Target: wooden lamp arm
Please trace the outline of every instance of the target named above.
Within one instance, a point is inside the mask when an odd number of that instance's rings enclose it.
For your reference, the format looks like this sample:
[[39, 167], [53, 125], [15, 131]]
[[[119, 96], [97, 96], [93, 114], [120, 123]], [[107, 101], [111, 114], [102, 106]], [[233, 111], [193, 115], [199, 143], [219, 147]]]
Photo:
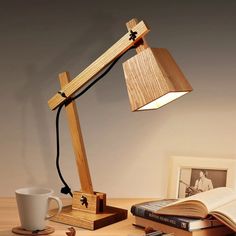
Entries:
[[135, 40], [130, 40], [130, 32], [127, 33], [103, 54], [83, 71], [70, 82], [63, 87], [60, 91], [60, 93], [55, 94], [48, 102], [49, 107], [53, 110], [63, 103], [66, 99], [70, 97], [96, 75], [105, 67], [111, 62], [121, 55], [141, 39], [143, 36], [149, 32], [148, 28], [143, 21], [142, 21], [132, 28], [132, 32], [137, 32]]

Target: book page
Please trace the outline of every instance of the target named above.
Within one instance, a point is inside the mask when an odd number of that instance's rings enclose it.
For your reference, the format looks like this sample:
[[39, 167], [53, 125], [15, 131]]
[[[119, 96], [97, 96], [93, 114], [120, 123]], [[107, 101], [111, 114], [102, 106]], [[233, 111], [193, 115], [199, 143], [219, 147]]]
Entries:
[[211, 213], [214, 216], [219, 220], [227, 225], [235, 231], [236, 231], [236, 199], [232, 201], [213, 210]]
[[[222, 188], [217, 188], [204, 192], [189, 197], [189, 200], [197, 200], [202, 202], [207, 208], [209, 213], [212, 210], [233, 200], [236, 199], [236, 192], [234, 191], [230, 188], [224, 187], [220, 187]], [[187, 198], [186, 199], [187, 201]]]
[[209, 212], [218, 207], [232, 201], [232, 200], [236, 199], [236, 192], [230, 188], [226, 187], [219, 187], [221, 188], [216, 188], [205, 192], [199, 193], [195, 195], [182, 199], [179, 200], [167, 206], [166, 208], [169, 206], [175, 205], [189, 201], [199, 201], [203, 203], [206, 207], [208, 211]]

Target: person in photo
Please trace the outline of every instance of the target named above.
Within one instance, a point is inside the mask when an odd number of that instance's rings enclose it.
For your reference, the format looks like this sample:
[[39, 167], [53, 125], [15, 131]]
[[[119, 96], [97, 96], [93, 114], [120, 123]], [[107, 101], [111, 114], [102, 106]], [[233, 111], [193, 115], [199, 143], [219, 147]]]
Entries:
[[207, 191], [211, 189], [213, 189], [213, 184], [211, 179], [207, 178], [208, 172], [205, 170], [200, 170], [199, 174], [199, 178], [195, 181], [195, 184], [194, 188], [199, 192], [203, 192]]

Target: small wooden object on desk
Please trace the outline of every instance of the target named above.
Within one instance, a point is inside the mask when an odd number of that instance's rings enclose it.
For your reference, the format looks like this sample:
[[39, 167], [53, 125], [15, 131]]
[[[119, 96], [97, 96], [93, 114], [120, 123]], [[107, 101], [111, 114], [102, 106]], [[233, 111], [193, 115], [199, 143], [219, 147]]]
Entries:
[[69, 232], [66, 232], [66, 235], [69, 236], [76, 236], [76, 231], [73, 227], [69, 227], [71, 228], [68, 228]]

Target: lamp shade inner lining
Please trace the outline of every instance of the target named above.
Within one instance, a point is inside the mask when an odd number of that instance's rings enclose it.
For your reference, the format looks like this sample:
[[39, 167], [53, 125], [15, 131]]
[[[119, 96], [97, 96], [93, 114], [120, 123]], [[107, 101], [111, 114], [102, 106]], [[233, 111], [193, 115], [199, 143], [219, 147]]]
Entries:
[[169, 103], [174, 100], [186, 94], [187, 93], [188, 93], [188, 91], [186, 92], [170, 92], [151, 102], [145, 105], [138, 109], [139, 110], [145, 110], [156, 109], [161, 107], [168, 103]]

